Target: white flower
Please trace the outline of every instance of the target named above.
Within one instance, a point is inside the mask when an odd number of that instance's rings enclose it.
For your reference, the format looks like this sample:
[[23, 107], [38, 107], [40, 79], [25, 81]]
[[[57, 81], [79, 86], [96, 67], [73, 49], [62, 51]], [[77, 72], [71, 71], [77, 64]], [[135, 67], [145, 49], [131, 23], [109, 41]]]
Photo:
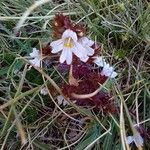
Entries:
[[44, 88], [41, 89], [40, 94], [45, 95], [49, 94], [48, 93], [48, 89], [44, 87]]
[[101, 56], [97, 56], [93, 57], [94, 59], [94, 63], [100, 67], [102, 67], [106, 66], [106, 64], [105, 59]]
[[57, 95], [57, 100], [59, 105], [63, 104], [62, 105], [64, 106], [69, 105], [68, 101], [61, 95], [59, 95], [58, 97]]
[[135, 133], [137, 134], [133, 136], [128, 136], [127, 139], [127, 143], [130, 144], [133, 142], [137, 145], [135, 146], [143, 146], [143, 141], [144, 143], [143, 139], [139, 133]]
[[95, 58], [93, 62], [100, 67], [104, 67], [103, 68], [101, 72], [101, 75], [104, 75], [111, 78], [115, 78], [117, 75], [117, 74], [114, 70], [114, 68], [110, 66], [110, 65], [106, 63], [105, 59], [101, 56], [96, 56], [92, 58]]
[[87, 53], [88, 56], [92, 56], [94, 53], [94, 49], [90, 47], [94, 44], [94, 41], [91, 40], [86, 37], [81, 37], [83, 38], [79, 39], [79, 44], [80, 42], [82, 46], [86, 49]]
[[113, 67], [109, 67], [111, 66], [109, 64], [105, 64], [103, 67], [102, 72], [101, 70], [101, 75], [104, 75], [111, 78], [115, 78], [117, 75], [117, 73], [115, 72]]
[[64, 63], [66, 60], [66, 62], [69, 66], [70, 63], [71, 65], [73, 52], [78, 58], [82, 59], [80, 60], [85, 62], [89, 59], [88, 58], [87, 50], [78, 42], [77, 35], [76, 33], [69, 29], [65, 30], [63, 34], [61, 39], [54, 41], [49, 45], [52, 47], [52, 53], [57, 53], [61, 51], [62, 51], [61, 55], [60, 56], [60, 63]]
[[32, 59], [28, 61], [33, 65], [37, 67], [40, 67], [40, 56], [41, 58], [40, 54], [39, 50], [38, 50], [35, 48], [34, 47], [32, 53], [28, 54], [32, 57]]

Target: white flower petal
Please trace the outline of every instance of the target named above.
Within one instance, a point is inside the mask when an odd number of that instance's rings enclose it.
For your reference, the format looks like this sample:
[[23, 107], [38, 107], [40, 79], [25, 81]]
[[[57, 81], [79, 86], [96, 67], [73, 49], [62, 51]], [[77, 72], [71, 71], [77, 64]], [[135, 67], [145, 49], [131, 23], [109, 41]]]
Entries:
[[104, 75], [111, 78], [115, 78], [117, 75], [117, 73], [115, 72], [113, 67], [109, 67], [111, 66], [108, 64], [104, 65], [104, 66], [101, 72], [101, 75]]
[[63, 106], [69, 105], [69, 102], [68, 101], [64, 99], [63, 102]]
[[139, 146], [143, 146], [144, 141], [143, 140], [143, 139], [139, 133], [135, 134], [137, 135], [132, 136], [128, 136], [127, 139], [127, 143], [130, 144], [133, 142], [135, 143], [137, 147]]
[[112, 73], [110, 77], [111, 78], [115, 78], [118, 74], [116, 72], [112, 72]]
[[131, 144], [134, 140], [133, 136], [128, 136], [127, 139], [127, 143], [130, 144]]
[[70, 65], [72, 61], [72, 50], [70, 49], [67, 50], [66, 62], [69, 66]]
[[35, 58], [28, 61], [33, 65], [37, 67], [40, 67], [40, 60], [41, 59]]
[[143, 139], [139, 133], [137, 133], [137, 134], [133, 136], [135, 144], [137, 145], [135, 146], [143, 146], [143, 141], [144, 143]]
[[87, 52], [85, 48], [80, 44], [76, 42], [75, 44], [74, 42], [74, 47], [72, 49], [74, 50], [72, 50], [75, 55], [80, 58], [88, 57], [87, 56]]
[[48, 89], [44, 87], [44, 88], [41, 89], [40, 94], [45, 95], [49, 94], [48, 93]]
[[86, 37], [82, 37], [79, 41], [80, 41], [82, 45], [91, 47], [94, 43], [95, 42], [91, 40]]
[[87, 47], [86, 50], [87, 50], [87, 54], [88, 56], [92, 56], [94, 53], [94, 49], [90, 47]]
[[106, 63], [104, 58], [100, 56], [101, 57], [97, 56], [92, 58], [95, 58], [93, 62], [100, 67], [102, 67], [106, 66]]
[[69, 29], [65, 30], [65, 31], [62, 36], [62, 39], [69, 38], [69, 37], [73, 39], [74, 42], [77, 42], [77, 34], [71, 30]]
[[87, 57], [83, 57], [79, 59], [83, 62], [87, 62], [89, 58], [88, 56]]
[[107, 69], [107, 71], [110, 67], [109, 63], [108, 65], [107, 63], [104, 67], [104, 69]]
[[51, 52], [55, 54], [56, 53], [60, 52], [63, 48], [63, 44], [61, 44], [53, 48]]
[[58, 95], [60, 96], [57, 96], [58, 105], [61, 105], [63, 102], [64, 97], [62, 95]]
[[34, 47], [32, 53], [28, 54], [32, 57], [35, 58], [35, 57], [39, 57], [40, 53], [39, 55], [39, 50], [38, 50], [35, 48]]
[[56, 53], [62, 50], [63, 48], [63, 43], [62, 39], [61, 39], [51, 42], [50, 46], [52, 47], [52, 51], [50, 52], [55, 53]]
[[57, 96], [58, 105], [62, 105], [63, 103], [63, 106], [69, 105], [68, 101], [66, 100], [65, 99], [62, 95], [58, 95], [60, 96]]
[[95, 43], [91, 40], [90, 40], [86, 37], [81, 37], [83, 38], [79, 39], [79, 43], [84, 47], [88, 56], [92, 56], [94, 53], [94, 49], [90, 47]]
[[64, 48], [60, 56], [60, 63], [64, 63], [67, 58], [67, 57], [68, 51], [67, 53], [68, 49]]
[[[105, 75], [107, 76], [111, 76], [113, 72], [113, 67], [108, 67], [110, 68], [106, 67], [105, 70]], [[104, 67], [105, 67], [105, 66], [104, 65]]]

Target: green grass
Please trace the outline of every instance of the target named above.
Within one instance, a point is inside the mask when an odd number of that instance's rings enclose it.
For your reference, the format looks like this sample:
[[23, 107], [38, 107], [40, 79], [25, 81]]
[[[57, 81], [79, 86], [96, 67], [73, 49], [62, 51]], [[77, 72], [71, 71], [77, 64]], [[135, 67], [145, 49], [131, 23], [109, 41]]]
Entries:
[[[88, 150], [92, 149], [97, 150], [120, 150], [124, 149], [124, 144], [123, 139], [125, 135], [132, 135], [132, 131], [134, 132], [133, 124], [139, 124], [144, 130], [144, 144], [143, 149], [150, 149], [150, 94], [150, 16], [150, 3], [146, 0], [81, 0], [67, 0], [61, 3], [57, 1], [51, 1], [38, 7], [32, 11], [30, 13], [18, 29], [18, 37], [14, 37], [14, 32], [17, 25], [23, 14], [34, 2], [33, 0], [1, 0], [0, 5], [0, 141], [1, 149], [9, 149], [13, 150], [20, 149], [50, 150], [57, 149], [63, 149]], [[75, 22], [82, 22], [88, 26], [88, 32], [94, 40], [101, 44], [102, 48], [100, 54], [107, 56], [110, 63], [116, 65], [116, 70], [119, 74], [110, 89], [113, 93], [115, 102], [121, 113], [105, 115], [96, 114], [91, 110], [73, 105], [62, 108], [55, 103], [55, 99], [52, 95], [48, 96], [41, 96], [39, 93], [41, 87], [48, 83], [52, 83], [53, 79], [59, 85], [59, 75], [53, 67], [43, 71], [34, 69], [28, 70], [26, 61], [21, 57], [28, 56], [34, 46], [39, 47], [41, 43], [52, 41], [51, 21], [56, 13], [61, 12], [67, 15]], [[136, 149], [136, 145], [130, 145], [131, 149]], [[42, 77], [46, 77], [45, 81]], [[46, 75], [51, 77], [50, 79]]]

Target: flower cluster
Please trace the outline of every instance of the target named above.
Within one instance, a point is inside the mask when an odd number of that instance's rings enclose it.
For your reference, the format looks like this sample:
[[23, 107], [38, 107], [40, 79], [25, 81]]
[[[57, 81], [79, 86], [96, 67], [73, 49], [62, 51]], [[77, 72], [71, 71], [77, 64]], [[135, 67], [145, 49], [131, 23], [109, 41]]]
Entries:
[[[50, 42], [44, 47], [42, 48], [41, 52], [40, 52], [34, 48], [32, 53], [29, 53], [33, 60], [29, 60], [32, 65], [39, 67], [41, 67], [40, 63], [46, 62], [45, 58], [44, 61], [41, 56], [45, 57], [49, 55], [51, 56], [49, 61], [55, 61], [55, 66], [59, 71], [62, 75], [68, 73], [68, 83], [61, 81], [60, 85], [63, 95], [57, 97], [58, 104], [64, 106], [70, 104], [66, 101], [69, 100], [80, 106], [93, 107], [104, 112], [114, 112], [116, 109], [115, 105], [112, 99], [112, 94], [107, 90], [101, 89], [106, 82], [110, 79], [114, 78], [118, 75], [114, 70], [114, 68], [107, 63], [103, 56], [99, 56], [100, 54], [100, 50], [98, 44], [89, 38], [86, 34], [87, 29], [84, 25], [78, 24], [73, 23], [68, 17], [61, 14], [57, 14], [54, 19], [52, 25], [53, 35], [54, 41]], [[40, 93], [46, 95], [46, 91], [44, 90]], [[96, 55], [98, 51], [99, 55]]]
[[57, 40], [52, 42], [50, 45], [52, 48], [52, 53], [57, 53], [61, 51], [60, 60], [59, 58], [60, 63], [64, 63], [66, 60], [66, 62], [69, 66], [72, 62], [73, 56], [73, 54], [77, 56], [81, 61], [86, 62], [89, 58], [90, 55], [91, 57], [94, 53], [94, 49], [91, 48], [91, 47], [94, 43], [94, 42], [90, 40], [86, 37], [81, 37], [83, 38], [78, 39], [77, 34], [73, 31], [69, 29], [66, 29], [63, 33], [61, 38]]

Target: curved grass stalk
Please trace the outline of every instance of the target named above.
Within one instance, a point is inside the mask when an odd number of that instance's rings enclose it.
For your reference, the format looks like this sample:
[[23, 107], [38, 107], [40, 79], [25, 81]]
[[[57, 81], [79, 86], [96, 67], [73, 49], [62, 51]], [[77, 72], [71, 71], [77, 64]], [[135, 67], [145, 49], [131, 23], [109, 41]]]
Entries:
[[94, 96], [99, 93], [101, 89], [100, 88], [91, 93], [87, 94], [79, 94], [73, 93], [71, 94], [74, 98], [79, 99], [83, 99], [90, 98]]

